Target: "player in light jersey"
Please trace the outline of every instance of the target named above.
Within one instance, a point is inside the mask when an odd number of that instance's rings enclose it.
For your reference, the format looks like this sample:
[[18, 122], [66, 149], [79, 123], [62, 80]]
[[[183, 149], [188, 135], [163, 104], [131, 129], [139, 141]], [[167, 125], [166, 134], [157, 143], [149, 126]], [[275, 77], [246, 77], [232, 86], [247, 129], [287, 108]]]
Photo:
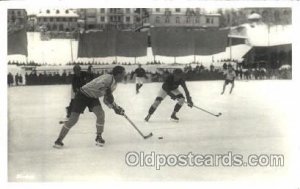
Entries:
[[223, 86], [223, 90], [221, 94], [222, 95], [224, 94], [226, 87], [229, 83], [231, 83], [231, 87], [230, 94], [231, 94], [234, 87], [234, 81], [236, 76], [235, 69], [234, 71], [231, 65], [229, 67], [228, 65], [228, 70], [225, 70], [224, 73], [225, 77], [225, 81]]
[[103, 100], [106, 105], [114, 110], [116, 114], [124, 115], [124, 110], [119, 106], [115, 103], [112, 93], [117, 87], [117, 83], [123, 81], [125, 74], [125, 68], [121, 66], [117, 66], [112, 69], [112, 74], [105, 74], [98, 77], [81, 87], [79, 92], [75, 96], [74, 102], [69, 119], [64, 124], [56, 141], [54, 147], [56, 148], [60, 148], [64, 145], [62, 141], [65, 137], [69, 131], [77, 122], [81, 113], [83, 113], [86, 107], [88, 107], [90, 112], [92, 112], [97, 116], [96, 124], [97, 136], [95, 140], [97, 145], [103, 146], [105, 142], [102, 136], [103, 130], [104, 130], [105, 114], [100, 103], [99, 97], [105, 96]]

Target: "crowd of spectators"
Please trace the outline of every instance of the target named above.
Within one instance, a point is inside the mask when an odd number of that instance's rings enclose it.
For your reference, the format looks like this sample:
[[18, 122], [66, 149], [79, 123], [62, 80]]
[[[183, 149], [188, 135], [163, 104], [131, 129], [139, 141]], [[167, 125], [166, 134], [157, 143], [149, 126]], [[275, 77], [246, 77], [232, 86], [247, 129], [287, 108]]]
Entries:
[[[237, 79], [242, 80], [252, 80], [275, 79], [292, 79], [291, 71], [292, 72], [291, 68], [289, 69], [269, 69], [262, 67], [248, 68], [244, 68], [242, 64], [235, 64], [231, 60], [231, 62], [225, 60], [222, 66], [216, 67], [213, 63], [209, 66], [205, 67], [200, 63], [194, 63], [188, 64], [183, 67], [184, 71], [186, 73], [186, 78], [188, 81], [209, 80], [220, 80], [224, 79], [223, 71], [227, 69], [229, 65], [234, 65], [235, 71], [236, 71]], [[7, 80], [9, 86], [16, 85], [16, 86], [24, 84], [27, 85], [40, 85], [63, 84], [70, 84], [72, 79], [72, 70], [68, 71], [64, 70], [62, 73], [51, 71], [45, 71], [41, 72], [35, 70], [31, 71], [27, 71], [23, 76], [18, 73], [14, 76], [12, 73], [8, 73]], [[172, 71], [172, 66], [162, 69], [162, 68], [155, 72], [147, 70], [147, 66], [143, 66], [146, 72], [149, 77], [148, 82], [159, 82], [163, 81], [166, 76]], [[99, 76], [110, 71], [108, 67], [107, 69], [95, 70], [90, 70], [95, 77]], [[10, 65], [21, 65], [42, 66], [39, 64], [34, 62], [30, 62], [27, 64], [15, 62], [9, 62]], [[128, 82], [134, 82], [134, 80], [127, 79], [131, 77], [127, 77], [124, 79]], [[160, 62], [149, 62], [149, 64], [163, 64]], [[134, 65], [136, 64], [125, 63], [121, 63], [121, 65]], [[82, 63], [76, 63], [78, 65], [87, 65]], [[71, 65], [76, 64], [74, 63], [70, 64]], [[91, 65], [88, 67], [92, 67], [92, 63]], [[128, 73], [129, 76], [132, 73]], [[109, 64], [107, 63], [101, 63], [104, 64]]]

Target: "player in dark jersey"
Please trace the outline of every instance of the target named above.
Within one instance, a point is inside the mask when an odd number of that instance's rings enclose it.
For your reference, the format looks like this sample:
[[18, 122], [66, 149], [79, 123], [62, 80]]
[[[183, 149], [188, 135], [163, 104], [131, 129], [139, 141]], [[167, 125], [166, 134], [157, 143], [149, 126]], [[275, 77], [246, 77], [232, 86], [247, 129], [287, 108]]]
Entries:
[[85, 81], [86, 79], [86, 83], [89, 82], [95, 78], [95, 76], [93, 72], [93, 68], [91, 64], [90, 67], [89, 65], [86, 73], [85, 76], [86, 74], [85, 78], [86, 77]]
[[136, 74], [136, 94], [140, 93], [139, 92], [139, 90], [143, 85], [143, 81], [144, 83], [143, 79], [145, 78], [148, 79], [147, 74], [146, 76], [146, 72], [141, 66], [141, 65], [140, 63], [138, 67], [133, 73], [132, 71], [131, 78], [132, 79], [134, 74]]
[[177, 121], [180, 119], [176, 116], [176, 114], [181, 108], [185, 101], [185, 97], [183, 95], [178, 89], [179, 85], [184, 89], [187, 101], [188, 106], [192, 108], [193, 104], [192, 99], [185, 83], [184, 76], [184, 72], [180, 69], [175, 69], [173, 73], [168, 76], [163, 84], [161, 89], [160, 89], [159, 93], [154, 102], [151, 106], [145, 119], [145, 121], [149, 121], [150, 118], [160, 104], [163, 99], [168, 95], [174, 100], [178, 100], [171, 115], [171, 119]]
[[102, 146], [104, 145], [105, 141], [102, 137], [102, 134], [104, 130], [105, 117], [105, 113], [100, 103], [99, 98], [103, 96], [103, 100], [106, 105], [110, 108], [114, 110], [116, 114], [120, 115], [124, 115], [125, 112], [124, 109], [117, 105], [114, 100], [113, 93], [117, 86], [117, 84], [123, 80], [126, 73], [124, 67], [120, 66], [117, 66], [112, 69], [112, 74], [104, 74], [98, 77], [84, 85], [80, 89], [76, 94], [72, 108], [70, 118], [66, 121], [61, 129], [60, 133], [53, 147], [60, 148], [64, 145], [62, 141], [68, 133], [71, 128], [76, 124], [80, 116], [88, 106], [88, 109], [96, 115], [96, 125], [97, 135], [95, 140], [97, 145]]
[[71, 100], [68, 107], [66, 107], [67, 115], [66, 117], [69, 118], [71, 113], [71, 111], [76, 93], [79, 91], [80, 87], [81, 87], [93, 79], [94, 79], [94, 76], [92, 72], [91, 66], [90, 65], [87, 71], [82, 71], [80, 66], [79, 65], [75, 65], [73, 68], [74, 75], [73, 75], [72, 79]]

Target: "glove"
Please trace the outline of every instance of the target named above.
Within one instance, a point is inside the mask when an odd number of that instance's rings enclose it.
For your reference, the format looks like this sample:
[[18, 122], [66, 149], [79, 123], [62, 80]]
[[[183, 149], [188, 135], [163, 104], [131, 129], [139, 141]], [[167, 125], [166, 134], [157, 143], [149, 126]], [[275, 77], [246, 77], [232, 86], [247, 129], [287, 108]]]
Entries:
[[114, 110], [116, 114], [120, 115], [124, 115], [125, 113], [124, 109], [121, 107], [117, 105], [113, 107]]
[[193, 106], [192, 98], [189, 96], [187, 96], [187, 102], [188, 106], [192, 108]]
[[170, 92], [168, 94], [172, 100], [176, 100], [177, 98], [177, 96]]

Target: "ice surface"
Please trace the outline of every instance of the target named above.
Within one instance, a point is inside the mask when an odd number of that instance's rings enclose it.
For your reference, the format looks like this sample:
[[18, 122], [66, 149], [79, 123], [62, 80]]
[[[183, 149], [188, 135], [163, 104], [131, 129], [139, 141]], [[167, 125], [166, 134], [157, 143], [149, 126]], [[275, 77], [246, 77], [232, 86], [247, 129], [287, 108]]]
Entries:
[[[106, 115], [105, 131], [103, 135], [106, 141], [105, 148], [100, 148], [95, 145], [95, 116], [87, 111], [80, 117], [79, 121], [71, 130], [64, 141], [65, 145], [63, 149], [54, 149], [52, 146], [62, 126], [57, 123], [65, 117], [65, 108], [68, 104], [70, 99], [70, 85], [36, 86], [25, 86], [8, 88], [8, 173], [9, 181], [23, 181], [27, 182], [36, 181], [121, 181], [197, 181], [238, 180], [288, 180], [292, 170], [293, 137], [292, 136], [294, 124], [292, 119], [295, 113], [291, 109], [293, 102], [292, 81], [236, 81], [236, 87], [231, 95], [228, 94], [229, 85], [224, 95], [220, 95], [223, 81], [204, 81], [202, 82], [188, 82], [187, 84], [195, 105], [215, 113], [222, 112], [223, 115], [217, 118], [198, 110], [184, 106], [178, 114], [180, 123], [171, 122], [169, 118], [175, 104], [169, 97], [165, 99], [151, 118], [149, 123], [145, 123], [143, 119], [161, 87], [161, 83], [144, 84], [139, 95], [135, 95], [135, 84], [120, 84], [114, 94], [117, 103], [125, 109], [127, 114], [134, 123], [146, 134], [153, 132], [154, 136], [146, 140], [142, 139], [125, 118], [114, 114], [114, 112], [103, 105]], [[159, 171], [152, 167], [128, 167], [125, 162], [125, 155], [130, 151], [162, 154], [187, 154], [191, 152], [195, 154], [225, 154], [229, 152], [245, 156], [251, 154], [282, 154], [286, 157], [283, 167], [182, 167], [162, 167]], [[162, 141], [157, 138], [163, 136]]]

